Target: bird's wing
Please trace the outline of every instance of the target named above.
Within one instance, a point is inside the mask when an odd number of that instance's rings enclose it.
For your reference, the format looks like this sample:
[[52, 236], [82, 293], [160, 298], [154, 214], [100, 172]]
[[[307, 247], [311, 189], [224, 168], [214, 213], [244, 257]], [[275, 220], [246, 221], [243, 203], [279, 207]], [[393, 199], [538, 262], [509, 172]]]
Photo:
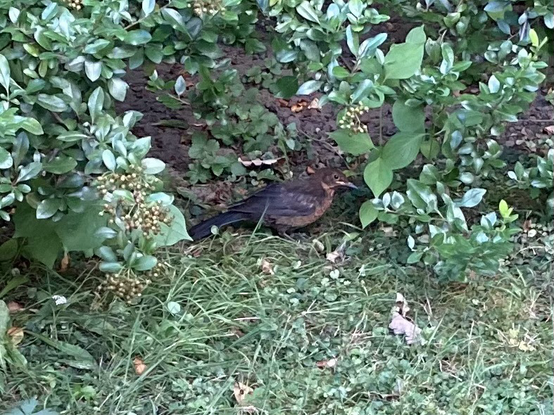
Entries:
[[266, 216], [266, 217], [301, 216], [308, 216], [314, 213], [318, 204], [321, 203], [321, 199], [326, 197], [324, 190], [319, 186], [314, 187], [310, 186], [306, 186], [308, 182], [291, 182], [284, 184], [272, 184], [254, 194], [245, 200], [233, 206], [230, 210], [237, 212], [247, 213], [257, 217]]

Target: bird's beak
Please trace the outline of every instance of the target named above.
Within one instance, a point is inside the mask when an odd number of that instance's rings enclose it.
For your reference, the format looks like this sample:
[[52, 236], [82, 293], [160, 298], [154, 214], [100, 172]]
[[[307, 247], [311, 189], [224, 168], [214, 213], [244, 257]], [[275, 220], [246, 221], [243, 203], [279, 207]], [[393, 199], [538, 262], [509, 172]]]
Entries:
[[352, 183], [351, 182], [347, 182], [339, 181], [338, 183], [339, 185], [353, 189], [358, 189], [358, 187]]

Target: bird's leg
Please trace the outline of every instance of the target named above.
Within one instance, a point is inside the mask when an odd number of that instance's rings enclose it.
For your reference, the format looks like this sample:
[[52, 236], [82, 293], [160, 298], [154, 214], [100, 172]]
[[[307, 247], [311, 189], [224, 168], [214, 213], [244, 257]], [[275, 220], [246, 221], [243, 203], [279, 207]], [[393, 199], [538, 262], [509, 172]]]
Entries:
[[284, 239], [287, 239], [296, 242], [309, 240], [309, 234], [301, 232], [295, 232], [294, 229], [288, 228], [278, 228], [277, 231], [280, 236]]

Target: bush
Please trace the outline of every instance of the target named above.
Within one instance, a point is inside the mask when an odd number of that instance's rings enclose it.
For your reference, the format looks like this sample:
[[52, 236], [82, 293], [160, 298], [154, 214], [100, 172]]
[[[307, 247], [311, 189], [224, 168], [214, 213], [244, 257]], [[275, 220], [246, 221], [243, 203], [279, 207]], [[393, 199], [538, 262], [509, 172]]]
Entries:
[[[239, 144], [243, 152], [258, 157], [275, 145], [285, 152], [299, 149], [292, 126], [284, 127], [274, 115], [255, 103], [256, 90], [247, 94], [218, 44], [241, 44], [249, 54], [266, 50], [254, 31], [260, 10], [275, 26], [271, 52], [286, 72], [269, 88], [282, 98], [323, 91], [318, 103], [338, 105], [337, 130], [330, 136], [350, 158], [366, 162], [363, 178], [375, 196], [359, 210], [363, 227], [377, 219], [393, 223], [404, 217], [410, 228], [409, 246], [414, 250], [409, 262], [424, 261], [435, 266], [437, 273], [463, 279], [472, 264], [475, 272], [491, 274], [508, 248], [513, 218], [507, 206], [501, 205], [499, 221], [494, 213], [485, 214], [479, 225], [468, 226], [462, 209], [478, 206], [485, 192], [480, 185], [504, 165], [496, 137], [528, 107], [545, 76], [540, 71], [548, 65], [540, 60], [546, 44], [548, 29], [554, 28], [553, 5], [547, 1], [523, 10], [516, 2], [483, 1], [422, 3], [407, 1], [385, 2], [373, 9], [370, 2], [337, 0], [329, 4], [299, 0], [273, 1], [208, 0], [130, 3], [123, 1], [76, 0], [65, 3], [18, 0], [1, 4], [3, 30], [0, 36], [0, 83], [2, 87], [0, 117], [0, 219], [14, 221], [17, 241], [1, 247], [5, 257], [10, 258], [20, 252], [51, 267], [62, 252], [79, 251], [102, 258], [101, 270], [131, 279], [144, 273], [156, 274], [156, 249], [188, 239], [184, 219], [156, 176], [164, 170], [163, 162], [147, 157], [152, 138], [137, 138], [130, 132], [142, 114], [132, 111], [116, 117], [115, 102], [125, 100], [128, 85], [123, 78], [127, 70], [141, 67], [151, 75], [149, 88], [167, 92], [160, 100], [170, 106], [190, 105], [197, 116], [206, 118], [211, 137], [196, 136], [191, 149], [190, 179], [192, 183], [223, 175], [239, 176], [247, 173], [234, 156], [222, 157], [217, 150], [220, 145]], [[398, 132], [385, 142], [380, 136], [375, 144], [359, 120], [363, 113], [389, 104]], [[388, 13], [398, 13], [417, 23], [402, 43], [392, 44], [385, 53], [387, 34], [379, 25], [389, 19]], [[162, 62], [182, 64], [187, 72], [200, 78], [191, 89], [182, 75], [174, 80], [160, 80], [154, 67]], [[421, 155], [426, 160], [418, 179], [401, 178], [394, 193], [385, 192], [403, 170]], [[454, 247], [467, 243], [463, 259], [456, 257]], [[483, 255], [483, 243], [486, 247], [486, 260], [473, 262]], [[470, 88], [477, 80], [478, 90]]]

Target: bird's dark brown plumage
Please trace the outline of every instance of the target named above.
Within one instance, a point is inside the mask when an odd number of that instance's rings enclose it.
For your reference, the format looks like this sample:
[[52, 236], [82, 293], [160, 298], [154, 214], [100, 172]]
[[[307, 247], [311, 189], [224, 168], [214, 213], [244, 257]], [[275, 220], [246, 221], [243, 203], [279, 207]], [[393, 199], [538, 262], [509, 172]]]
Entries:
[[203, 239], [211, 234], [211, 229], [214, 225], [220, 227], [240, 222], [258, 222], [262, 220], [264, 224], [276, 229], [280, 233], [304, 227], [318, 220], [327, 210], [331, 206], [336, 189], [348, 187], [356, 188], [339, 169], [326, 168], [318, 170], [306, 179], [299, 179], [277, 184], [272, 184], [255, 193], [246, 199], [230, 207], [227, 211], [200, 223], [189, 230], [190, 236], [195, 240]]

